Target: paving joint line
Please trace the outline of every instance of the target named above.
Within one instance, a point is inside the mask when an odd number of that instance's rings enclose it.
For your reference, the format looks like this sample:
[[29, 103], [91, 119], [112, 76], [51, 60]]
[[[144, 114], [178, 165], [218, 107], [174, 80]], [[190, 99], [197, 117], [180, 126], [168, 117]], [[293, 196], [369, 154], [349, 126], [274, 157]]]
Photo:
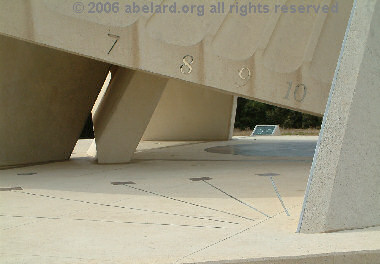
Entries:
[[[52, 199], [56, 199], [70, 201], [101, 206], [117, 208], [144, 212], [174, 216], [179, 217], [189, 218], [201, 220], [228, 224], [239, 225], [240, 223], [229, 221], [222, 220], [218, 219], [214, 219], [209, 217], [194, 216], [181, 214], [167, 212], [154, 210], [137, 208], [131, 207], [121, 206], [109, 204], [105, 204], [101, 203], [78, 200], [68, 198], [58, 197], [48, 195], [38, 194], [22, 191], [17, 191], [18, 193], [22, 193], [28, 195], [43, 197]], [[112, 203], [116, 203], [122, 201], [123, 199], [116, 201]]]
[[[17, 254], [1, 253], [1, 255], [12, 256], [20, 256], [25, 257], [25, 256], [49, 258], [54, 258], [67, 259], [78, 260], [82, 262], [80, 263], [84, 263], [81, 261], [87, 261], [85, 262], [92, 261], [98, 261], [99, 259], [86, 258], [76, 257], [58, 256], [45, 255], [31, 254]], [[109, 263], [109, 262], [114, 263], [113, 260], [107, 259], [102, 259], [102, 261], [105, 261]]]
[[[20, 227], [34, 224], [38, 222], [36, 219], [35, 221], [29, 222], [19, 225], [9, 227], [1, 229], [2, 231], [18, 228]], [[68, 214], [61, 214], [57, 217], [61, 217], [66, 215], [70, 215], [79, 211], [82, 211], [78, 209], [78, 210], [73, 211]], [[112, 203], [116, 203], [121, 201], [123, 200], [119, 200], [114, 202]], [[25, 195], [25, 192], [21, 192], [19, 193], [24, 193]]]
[[226, 227], [214, 226], [192, 225], [184, 224], [161, 223], [145, 222], [120, 221], [114, 220], [89, 219], [75, 218], [67, 218], [57, 217], [37, 216], [33, 216], [11, 215], [6, 215], [0, 214], [0, 217], [22, 218], [42, 219], [51, 220], [63, 220], [76, 221], [95, 222], [106, 223], [127, 224], [146, 225], [167, 226], [180, 227], [201, 228], [223, 229]]

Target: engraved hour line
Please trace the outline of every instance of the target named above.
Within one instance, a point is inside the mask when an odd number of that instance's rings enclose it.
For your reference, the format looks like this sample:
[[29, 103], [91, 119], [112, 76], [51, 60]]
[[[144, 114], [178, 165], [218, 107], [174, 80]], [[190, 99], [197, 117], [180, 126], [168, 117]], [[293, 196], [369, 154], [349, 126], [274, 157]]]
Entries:
[[[184, 55], [182, 62], [183, 60], [183, 64], [180, 66], [180, 70], [182, 74], [189, 74], [191, 73], [193, 69], [191, 65], [194, 61], [194, 57], [190, 55], [186, 55], [185, 57]], [[184, 70], [185, 66], [189, 69], [188, 70], [187, 72]], [[189, 61], [187, 60], [190, 59]]]
[[251, 221], [255, 221], [255, 219], [250, 218], [232, 213], [225, 211], [217, 209], [210, 207], [205, 206], [201, 204], [198, 204], [190, 202], [172, 197], [158, 193], [152, 191], [146, 190], [140, 188], [134, 187], [130, 185], [123, 185], [126, 187], [136, 190], [154, 195], [160, 197], [185, 204], [190, 205], [188, 206], [193, 206], [221, 213], [236, 217], [237, 217]]
[[[294, 100], [296, 100], [298, 102], [303, 102], [307, 95], [307, 89], [306, 85], [302, 84], [298, 84], [295, 88], [294, 93]], [[293, 87], [293, 82], [288, 82], [288, 84], [289, 84], [287, 93], [283, 99], [285, 99], [289, 100], [289, 98], [291, 91]], [[297, 95], [302, 86], [303, 88], [303, 94], [302, 98], [297, 97]]]
[[287, 215], [287, 216], [291, 216], [290, 215], [281, 196], [275, 183], [273, 176], [270, 176], [270, 179], [275, 192], [284, 210]]
[[258, 209], [254, 207], [235, 197], [221, 189], [205, 180], [203, 180], [201, 181], [207, 184], [213, 188], [219, 191], [229, 197], [250, 208], [263, 215], [267, 217], [267, 218], [271, 218], [271, 217]]
[[119, 40], [120, 38], [120, 36], [112, 34], [108, 34], [109, 37], [111, 38], [115, 38], [115, 41], [110, 49], [107, 54], [109, 55]]

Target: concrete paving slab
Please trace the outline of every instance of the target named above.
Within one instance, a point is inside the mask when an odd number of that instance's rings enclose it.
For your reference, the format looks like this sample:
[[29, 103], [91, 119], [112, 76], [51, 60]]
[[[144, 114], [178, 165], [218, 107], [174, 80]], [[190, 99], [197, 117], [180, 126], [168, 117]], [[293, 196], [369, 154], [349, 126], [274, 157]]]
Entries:
[[[79, 141], [70, 161], [0, 171], [0, 187], [22, 187], [22, 190], [0, 192], [0, 237], [0, 255], [1, 263], [213, 263], [352, 263], [359, 258], [367, 263], [380, 263], [380, 227], [335, 233], [307, 235], [295, 233], [298, 222], [312, 158], [310, 150], [317, 141], [316, 137], [286, 137], [239, 137], [227, 142], [141, 142], [132, 163], [123, 165], [98, 165], [92, 157], [88, 157], [86, 153], [92, 142], [88, 140]], [[256, 155], [240, 155], [206, 152], [209, 147], [252, 145], [248, 152]], [[279, 155], [285, 145], [299, 150], [300, 156]], [[261, 157], [254, 154], [264, 150], [269, 154]]]

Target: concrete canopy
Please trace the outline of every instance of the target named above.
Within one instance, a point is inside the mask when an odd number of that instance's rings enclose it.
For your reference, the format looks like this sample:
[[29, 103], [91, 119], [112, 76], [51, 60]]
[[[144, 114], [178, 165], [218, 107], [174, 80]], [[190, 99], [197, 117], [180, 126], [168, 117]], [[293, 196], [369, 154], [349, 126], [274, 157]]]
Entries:
[[[206, 0], [176, 1], [177, 5], [205, 5], [205, 12], [202, 17], [198, 13], [188, 14], [125, 14], [124, 6], [134, 1], [121, 0], [118, 11], [112, 14], [92, 12], [85, 1], [82, 9], [76, 10], [75, 1], [47, 0], [16, 0], [3, 2], [3, 7], [0, 11], [0, 34], [3, 34], [104, 61], [121, 66], [146, 71], [219, 89], [234, 94], [322, 116], [326, 104], [333, 75], [353, 0], [326, 1], [322, 0], [313, 1], [318, 5], [327, 4], [330, 8], [339, 7], [328, 12], [282, 13], [276, 9], [276, 4], [285, 4], [286, 0], [268, 2], [270, 12], [266, 14], [253, 14], [245, 16], [233, 13], [212, 14], [208, 7], [219, 2]], [[291, 4], [306, 5], [309, 1], [293, 0]], [[227, 7], [235, 1], [220, 1], [225, 3]], [[242, 0], [239, 5], [248, 4], [249, 0]], [[154, 0], [154, 4], [165, 4], [160, 0]], [[173, 4], [174, 0], [164, 2], [168, 5]], [[253, 1], [255, 5], [261, 1]]]

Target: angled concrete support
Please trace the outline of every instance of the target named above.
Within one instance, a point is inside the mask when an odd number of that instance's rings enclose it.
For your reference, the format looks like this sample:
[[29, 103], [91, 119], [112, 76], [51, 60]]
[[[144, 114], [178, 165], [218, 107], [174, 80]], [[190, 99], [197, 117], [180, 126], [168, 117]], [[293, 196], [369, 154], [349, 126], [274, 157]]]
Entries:
[[232, 95], [228, 94], [202, 86], [178, 80], [172, 79], [168, 81], [166, 88], [143, 137], [144, 140], [175, 141], [227, 140], [232, 139], [236, 109], [237, 97]]
[[[232, 95], [226, 94], [219, 91], [202, 86], [174, 79], [170, 79], [167, 83], [164, 91], [156, 109], [143, 136], [142, 140], [159, 141], [205, 141], [228, 140], [232, 139], [234, 126], [237, 102], [237, 97]], [[107, 79], [100, 93], [92, 111], [94, 118], [108, 88], [111, 78], [111, 73]], [[87, 153], [89, 156], [96, 157], [97, 153], [95, 139]], [[114, 77], [116, 72], [112, 70]]]
[[0, 35], [0, 167], [8, 167], [68, 159], [83, 128], [86, 119], [107, 75], [109, 66], [104, 63], [39, 46]]
[[327, 232], [331, 231], [361, 228], [380, 225], [380, 124], [379, 120], [380, 110], [380, 1], [364, 0], [356, 0], [347, 31], [346, 36], [326, 112], [325, 119], [313, 165], [305, 198], [304, 210], [301, 216], [299, 230], [304, 233]]
[[95, 114], [94, 119], [95, 134], [98, 160], [99, 163], [125, 163], [130, 161], [136, 148], [144, 133], [154, 111], [160, 99], [166, 85], [167, 79], [141, 72], [130, 70], [123, 68], [118, 68], [112, 74], [112, 78], [108, 88]]

